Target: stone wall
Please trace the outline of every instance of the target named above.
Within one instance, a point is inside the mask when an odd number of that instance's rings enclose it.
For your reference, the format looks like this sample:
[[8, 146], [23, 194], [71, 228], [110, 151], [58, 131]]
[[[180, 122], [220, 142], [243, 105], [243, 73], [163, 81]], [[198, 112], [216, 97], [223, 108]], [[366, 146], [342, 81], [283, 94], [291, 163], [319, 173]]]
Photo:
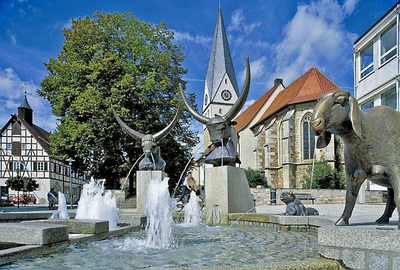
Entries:
[[[314, 189], [310, 191], [309, 189], [284, 189], [278, 188], [276, 191], [277, 204], [285, 204], [280, 201], [280, 193], [288, 191], [292, 191], [296, 194], [297, 193], [311, 193], [312, 197], [316, 198], [314, 202], [317, 204], [344, 204], [345, 202], [346, 190], [332, 189], [320, 189], [318, 190]], [[270, 192], [271, 192], [269, 188], [251, 188], [251, 193], [253, 194], [256, 201], [256, 205], [261, 205], [270, 204]], [[371, 204], [386, 203], [385, 197], [386, 191], [370, 190], [372, 191], [366, 191], [365, 202], [367, 204]], [[312, 204], [312, 201], [306, 200], [302, 202], [305, 204]]]

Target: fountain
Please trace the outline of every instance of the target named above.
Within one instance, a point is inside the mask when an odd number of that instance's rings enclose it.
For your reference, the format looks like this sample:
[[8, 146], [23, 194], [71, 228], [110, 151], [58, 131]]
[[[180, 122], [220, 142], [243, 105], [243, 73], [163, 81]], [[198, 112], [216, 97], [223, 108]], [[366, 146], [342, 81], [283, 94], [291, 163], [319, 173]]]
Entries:
[[110, 230], [117, 228], [119, 223], [121, 223], [119, 218], [117, 205], [116, 200], [112, 195], [111, 191], [104, 192], [104, 186], [105, 180], [97, 180], [97, 181], [92, 178], [89, 183], [83, 186], [83, 191], [79, 201], [75, 219], [91, 219], [108, 220]]
[[197, 226], [200, 224], [201, 218], [201, 212], [200, 205], [201, 199], [196, 195], [195, 191], [191, 191], [189, 202], [185, 205], [184, 211], [184, 219], [183, 226], [189, 227], [193, 226]]
[[69, 219], [68, 213], [67, 211], [67, 207], [65, 195], [61, 192], [60, 191], [58, 196], [59, 198], [58, 204], [58, 208], [49, 219]]

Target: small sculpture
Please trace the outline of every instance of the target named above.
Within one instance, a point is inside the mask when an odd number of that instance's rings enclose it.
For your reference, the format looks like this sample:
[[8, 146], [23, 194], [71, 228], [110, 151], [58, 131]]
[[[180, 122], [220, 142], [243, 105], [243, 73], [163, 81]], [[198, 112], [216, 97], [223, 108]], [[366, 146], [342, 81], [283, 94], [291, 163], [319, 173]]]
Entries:
[[313, 215], [319, 215], [319, 213], [316, 209], [309, 207], [308, 208], [304, 206], [302, 202], [298, 199], [292, 191], [288, 192], [283, 192], [280, 197], [281, 201], [283, 201], [286, 205], [286, 212], [285, 212], [280, 215], [304, 216]]
[[212, 118], [205, 117], [192, 108], [188, 102], [183, 92], [181, 85], [180, 86], [180, 91], [184, 102], [188, 110], [195, 119], [205, 125], [209, 132], [212, 144], [210, 152], [204, 161], [207, 164], [211, 164], [215, 167], [224, 165], [235, 166], [236, 163], [240, 163], [239, 156], [231, 139], [232, 133], [236, 131], [231, 127], [237, 123], [231, 120], [238, 114], [246, 101], [248, 95], [250, 84], [250, 71], [249, 60], [247, 56], [247, 64], [245, 84], [239, 97], [235, 104], [231, 108], [224, 116], [216, 115]]
[[161, 131], [153, 135], [149, 134], [145, 135], [132, 129], [128, 126], [121, 120], [113, 108], [114, 115], [118, 122], [121, 126], [130, 136], [139, 141], [141, 141], [142, 145], [143, 151], [145, 155], [144, 159], [139, 163], [139, 170], [159, 170], [164, 171], [166, 163], [161, 157], [161, 153], [160, 148], [156, 143], [165, 137], [168, 133], [175, 125], [179, 117], [180, 111], [180, 106], [179, 106], [175, 116], [171, 123]]
[[387, 223], [397, 205], [399, 212], [400, 202], [400, 112], [385, 106], [374, 107], [367, 112], [360, 111], [356, 99], [352, 97], [348, 91], [336, 90], [321, 95], [314, 109], [311, 125], [314, 132], [318, 137], [317, 148], [323, 148], [328, 145], [332, 134], [338, 135], [342, 140], [344, 144], [345, 167], [347, 186], [345, 208], [342, 215], [335, 224], [340, 226], [349, 224], [349, 219], [354, 208], [361, 184], [367, 179], [377, 184], [388, 188], [388, 198], [384, 214], [376, 222]]

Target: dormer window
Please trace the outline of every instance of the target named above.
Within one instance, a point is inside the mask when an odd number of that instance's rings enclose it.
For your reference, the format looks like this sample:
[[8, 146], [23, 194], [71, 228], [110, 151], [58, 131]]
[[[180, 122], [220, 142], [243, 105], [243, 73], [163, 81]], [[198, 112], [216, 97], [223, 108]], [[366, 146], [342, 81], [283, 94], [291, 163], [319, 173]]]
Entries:
[[381, 46], [380, 50], [381, 64], [383, 64], [388, 61], [392, 59], [397, 53], [397, 48], [396, 35], [397, 37], [396, 28], [396, 24], [394, 24], [391, 26], [381, 34], [381, 39], [380, 46]]
[[360, 67], [361, 78], [362, 78], [369, 74], [374, 70], [373, 61], [373, 43], [371, 43], [362, 51], [361, 52], [361, 69]]

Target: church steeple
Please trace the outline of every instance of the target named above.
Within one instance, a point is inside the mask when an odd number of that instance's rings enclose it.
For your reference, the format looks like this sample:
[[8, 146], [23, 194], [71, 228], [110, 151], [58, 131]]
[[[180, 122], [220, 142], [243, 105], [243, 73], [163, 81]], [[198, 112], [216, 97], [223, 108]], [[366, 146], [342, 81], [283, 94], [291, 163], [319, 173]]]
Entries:
[[204, 96], [203, 103], [203, 114], [208, 117], [213, 117], [215, 113], [222, 115], [227, 112], [237, 99], [239, 95], [239, 92], [230, 51], [221, 8], [221, 4], [219, 1], [219, 7], [211, 51], [206, 75]]
[[18, 108], [18, 116], [26, 121], [29, 125], [33, 125], [33, 111], [28, 102], [27, 99], [26, 93], [27, 93], [25, 89], [25, 94], [24, 99], [20, 106]]

